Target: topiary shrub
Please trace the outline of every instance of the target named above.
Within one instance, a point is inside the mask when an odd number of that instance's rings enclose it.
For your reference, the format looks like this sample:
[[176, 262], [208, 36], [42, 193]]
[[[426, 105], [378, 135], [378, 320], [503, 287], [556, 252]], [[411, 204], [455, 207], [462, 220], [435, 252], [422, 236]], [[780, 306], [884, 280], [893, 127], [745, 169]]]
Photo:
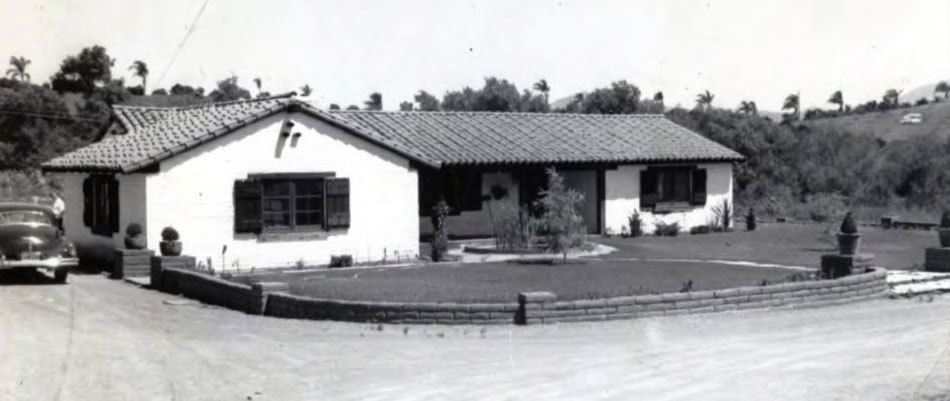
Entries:
[[146, 245], [145, 238], [142, 236], [143, 230], [140, 224], [136, 223], [131, 223], [126, 227], [124, 242], [126, 249], [137, 250], [145, 249]]
[[170, 242], [177, 241], [180, 239], [178, 231], [174, 228], [170, 226], [163, 228], [161, 234], [162, 240]]
[[839, 231], [845, 234], [856, 234], [858, 231], [853, 217], [852, 212], [848, 211], [846, 214], [840, 226]]
[[751, 207], [750, 207], [746, 216], [746, 227], [747, 231], [754, 231], [757, 227], [756, 217], [754, 211], [755, 210]]
[[940, 221], [940, 227], [945, 228], [950, 228], [950, 210], [946, 210], [942, 212], [942, 213]]
[[631, 237], [638, 237], [643, 235], [643, 223], [640, 215], [638, 211], [634, 210], [632, 214], [628, 216], [628, 230], [627, 235]]
[[654, 234], [657, 236], [667, 236], [674, 237], [679, 234], [680, 228], [678, 222], [669, 223], [657, 222], [655, 225], [655, 229]]
[[125, 232], [126, 236], [131, 237], [137, 237], [142, 234], [143, 230], [140, 224], [138, 223], [132, 223], [127, 226], [127, 228]]
[[706, 234], [711, 232], [712, 230], [709, 225], [697, 225], [699, 226], [694, 226], [690, 228], [689, 232], [693, 235], [698, 234]]
[[352, 255], [346, 254], [341, 255], [331, 255], [331, 259], [328, 268], [333, 268], [352, 267], [353, 263]]
[[446, 225], [446, 218], [450, 211], [450, 208], [444, 200], [439, 200], [433, 207], [430, 219], [434, 230], [434, 234], [431, 245], [431, 257], [432, 261], [436, 262], [445, 261], [448, 250], [448, 241]]

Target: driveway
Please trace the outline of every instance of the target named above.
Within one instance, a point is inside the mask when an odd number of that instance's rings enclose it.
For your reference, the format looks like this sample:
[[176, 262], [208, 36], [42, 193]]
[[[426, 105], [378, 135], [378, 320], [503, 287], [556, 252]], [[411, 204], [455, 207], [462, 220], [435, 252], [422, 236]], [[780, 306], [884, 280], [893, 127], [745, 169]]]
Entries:
[[72, 275], [68, 285], [33, 284], [0, 276], [0, 400], [291, 400], [494, 399], [793, 400], [891, 400], [930, 399], [933, 394], [950, 394], [950, 297], [871, 301], [855, 305], [795, 311], [766, 311], [590, 324], [568, 324], [544, 327], [495, 327], [391, 326], [286, 320], [256, 316], [192, 303], [181, 304], [177, 298], [94, 275]]

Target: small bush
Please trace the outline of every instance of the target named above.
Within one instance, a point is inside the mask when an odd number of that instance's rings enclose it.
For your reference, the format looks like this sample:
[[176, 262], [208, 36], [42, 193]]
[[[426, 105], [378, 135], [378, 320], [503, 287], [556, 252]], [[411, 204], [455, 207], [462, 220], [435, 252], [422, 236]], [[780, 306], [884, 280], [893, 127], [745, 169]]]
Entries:
[[536, 240], [537, 220], [532, 217], [527, 207], [519, 207], [513, 202], [503, 202], [499, 205], [498, 214], [495, 223], [496, 248], [508, 250], [525, 249], [531, 248], [535, 246]]
[[142, 234], [143, 230], [140, 224], [138, 223], [132, 223], [127, 226], [127, 228], [125, 232], [126, 236], [131, 237], [137, 237]]
[[940, 223], [940, 227], [945, 228], [950, 228], [950, 210], [946, 210], [942, 212]]
[[845, 234], [854, 234], [858, 232], [852, 213], [849, 210], [846, 214], [840, 226], [839, 231]]
[[433, 207], [431, 215], [431, 220], [434, 230], [434, 234], [431, 246], [431, 259], [435, 262], [439, 262], [444, 260], [448, 251], [448, 243], [447, 230], [445, 226], [446, 218], [450, 210], [447, 204], [444, 200], [440, 200]]
[[699, 225], [691, 228], [690, 228], [689, 232], [694, 235], [697, 234], [706, 234], [711, 232], [712, 230], [709, 225]]
[[716, 231], [731, 231], [732, 213], [732, 207], [728, 199], [724, 199], [720, 204], [713, 206], [712, 210], [715, 217], [715, 226], [711, 227]]
[[639, 212], [635, 210], [632, 214], [628, 216], [628, 230], [627, 235], [631, 237], [638, 237], [643, 235], [643, 223]]
[[755, 216], [753, 208], [750, 207], [746, 216], [746, 227], [747, 231], [753, 231], [757, 228], [756, 216]]
[[331, 268], [352, 267], [353, 263], [352, 255], [346, 254], [341, 255], [332, 255], [329, 266]]
[[657, 236], [667, 236], [674, 237], [679, 234], [680, 228], [678, 222], [669, 223], [657, 222], [655, 225], [655, 230], [654, 234]]
[[683, 293], [687, 293], [692, 291], [693, 289], [693, 282], [690, 278], [688, 280], [682, 283], [682, 286], [680, 291], [679, 292]]
[[178, 231], [174, 227], [169, 226], [162, 229], [161, 236], [163, 241], [178, 241], [180, 238]]

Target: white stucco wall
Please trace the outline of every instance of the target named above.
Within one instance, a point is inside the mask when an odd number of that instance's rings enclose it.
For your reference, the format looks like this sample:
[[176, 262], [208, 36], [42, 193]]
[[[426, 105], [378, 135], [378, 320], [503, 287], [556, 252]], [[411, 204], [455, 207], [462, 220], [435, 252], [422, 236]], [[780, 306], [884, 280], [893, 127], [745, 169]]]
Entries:
[[[328, 264], [331, 255], [351, 254], [355, 261], [370, 261], [418, 256], [418, 232], [417, 172], [405, 158], [304, 114], [295, 113], [272, 116], [162, 162], [159, 173], [150, 175], [146, 181], [149, 249], [158, 249], [162, 227], [173, 226], [180, 232], [184, 254], [196, 256], [201, 263], [211, 258], [214, 268], [241, 269], [292, 266], [299, 260], [308, 265]], [[338, 178], [350, 178], [350, 202], [351, 226], [345, 230], [334, 230], [321, 239], [262, 241], [255, 235], [233, 233], [233, 185], [235, 180], [246, 178], [249, 173], [290, 173], [294, 172], [334, 172]], [[292, 132], [303, 134], [296, 140], [279, 138], [284, 119], [289, 117], [295, 123]], [[222, 249], [226, 244], [227, 250], [222, 263]]]
[[77, 247], [77, 251], [81, 257], [90, 257], [102, 260], [111, 261], [114, 249], [124, 247], [124, 235], [125, 229], [131, 222], [137, 222], [147, 229], [146, 212], [146, 194], [145, 175], [139, 174], [115, 174], [114, 176], [118, 182], [119, 196], [119, 230], [110, 237], [93, 234], [90, 228], [83, 225], [83, 209], [84, 205], [82, 185], [84, 179], [89, 175], [82, 173], [49, 173], [56, 176], [61, 180], [63, 187], [63, 199], [66, 205], [63, 224], [66, 235]]
[[[685, 211], [662, 214], [655, 214], [649, 211], [641, 212], [644, 233], [650, 234], [654, 232], [656, 222], [670, 223], [678, 222], [682, 231], [688, 231], [691, 227], [706, 224], [713, 215], [712, 208], [721, 204], [724, 199], [728, 199], [732, 206], [732, 167], [730, 163], [705, 163], [697, 166], [707, 170], [707, 198], [705, 206], [694, 206]], [[614, 170], [607, 170], [605, 177], [606, 190], [605, 211], [605, 222], [608, 232], [616, 234], [621, 233], [623, 227], [628, 225], [628, 218], [635, 210], [639, 211], [640, 185], [640, 171], [647, 169], [646, 165], [623, 165]]]

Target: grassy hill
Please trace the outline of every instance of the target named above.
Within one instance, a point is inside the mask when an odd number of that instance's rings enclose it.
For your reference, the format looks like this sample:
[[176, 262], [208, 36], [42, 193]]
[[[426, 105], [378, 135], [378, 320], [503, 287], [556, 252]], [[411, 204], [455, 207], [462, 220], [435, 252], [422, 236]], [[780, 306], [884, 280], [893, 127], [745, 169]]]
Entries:
[[[864, 114], [812, 120], [805, 123], [814, 126], [831, 127], [863, 135], [868, 135], [888, 141], [898, 139], [902, 139], [920, 135], [936, 134], [941, 137], [950, 137], [950, 101], [943, 102], [901, 109], [890, 110], [885, 112], [873, 112]], [[900, 124], [900, 118], [908, 113], [921, 113], [924, 118], [921, 124]]]

